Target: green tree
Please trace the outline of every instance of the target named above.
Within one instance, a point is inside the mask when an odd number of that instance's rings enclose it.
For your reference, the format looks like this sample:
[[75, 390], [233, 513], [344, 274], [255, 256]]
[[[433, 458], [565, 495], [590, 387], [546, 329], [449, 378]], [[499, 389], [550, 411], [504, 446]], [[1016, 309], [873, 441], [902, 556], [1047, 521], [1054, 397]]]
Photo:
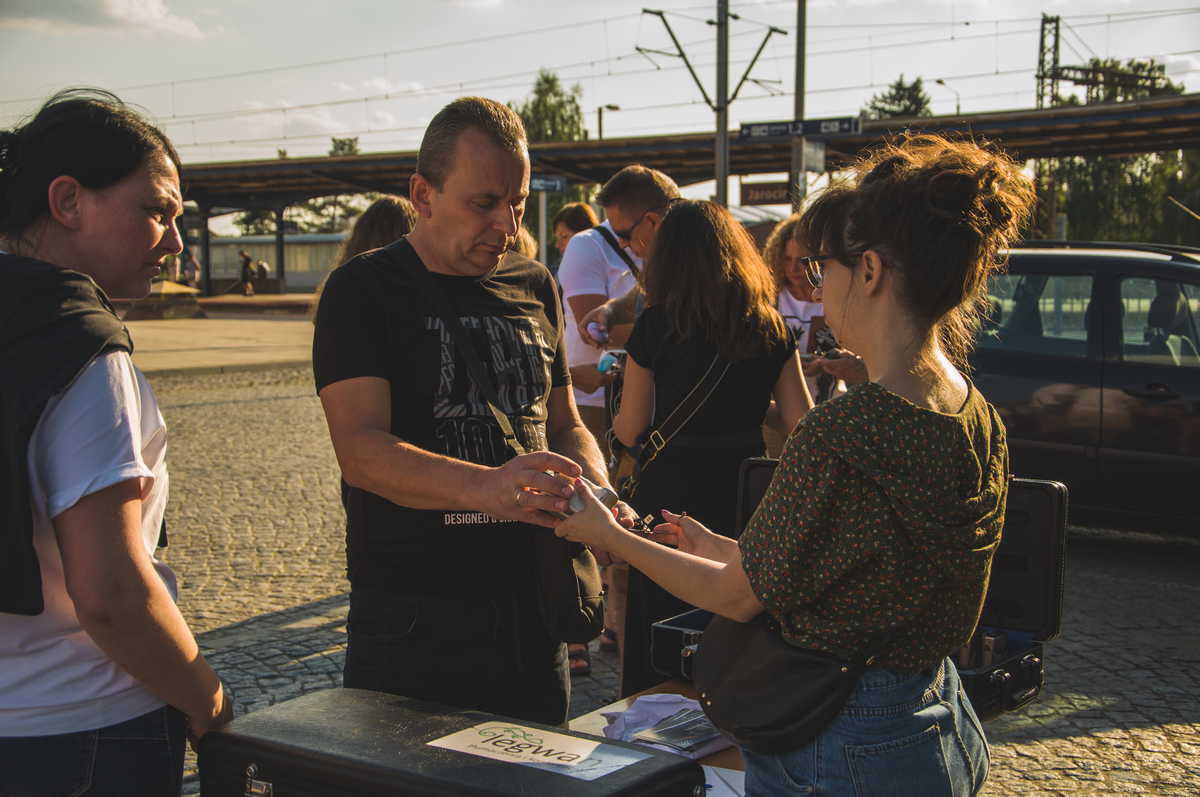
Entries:
[[861, 111], [867, 119], [882, 119], [932, 116], [929, 95], [924, 91], [922, 78], [918, 77], [910, 82], [906, 82], [902, 73], [886, 90], [874, 96]]
[[[1068, 236], [1079, 240], [1194, 242], [1200, 234], [1200, 224], [1167, 200], [1170, 195], [1191, 206], [1200, 198], [1200, 152], [1176, 150], [1122, 157], [1078, 156], [1055, 159], [1047, 167], [1054, 180], [1058, 212], [1066, 212]], [[1185, 88], [1166, 79], [1164, 66], [1152, 60], [1092, 59], [1087, 67], [1094, 84], [1087, 86], [1086, 103], [1130, 101], [1147, 97], [1181, 94]], [[1059, 105], [1079, 104], [1077, 97], [1057, 97]]]
[[552, 70], [539, 70], [530, 98], [518, 105], [509, 104], [521, 116], [530, 142], [582, 140], [585, 136], [582, 110], [580, 104], [582, 89], [578, 84], [567, 90]]
[[[540, 70], [534, 84], [531, 96], [519, 104], [509, 103], [522, 119], [530, 142], [557, 141], [577, 141], [585, 139], [586, 135], [580, 101], [582, 90], [578, 84], [567, 89], [552, 70]], [[591, 187], [575, 186], [565, 192], [548, 194], [547, 199], [547, 225], [551, 223], [554, 216], [563, 205], [572, 202], [590, 200]], [[538, 199], [535, 194], [527, 205], [525, 223], [533, 233], [535, 238], [539, 237]], [[558, 254], [552, 245], [548, 245], [548, 255], [551, 262], [557, 263]], [[552, 237], [552, 231], [547, 230], [546, 235], [548, 242]]]

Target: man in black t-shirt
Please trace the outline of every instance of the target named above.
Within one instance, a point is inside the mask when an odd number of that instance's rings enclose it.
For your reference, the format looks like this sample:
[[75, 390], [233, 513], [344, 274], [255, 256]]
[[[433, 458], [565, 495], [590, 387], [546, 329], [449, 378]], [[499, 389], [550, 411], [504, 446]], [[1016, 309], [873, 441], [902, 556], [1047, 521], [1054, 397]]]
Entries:
[[[562, 340], [562, 312], [553, 278], [543, 266], [507, 250], [519, 229], [529, 188], [530, 169], [524, 128], [513, 110], [489, 100], [463, 97], [437, 113], [424, 136], [409, 193], [419, 217], [410, 235], [396, 246], [361, 256], [332, 272], [317, 311], [313, 359], [316, 382], [342, 472], [351, 602], [344, 685], [395, 693], [549, 723], [565, 721], [569, 694], [564, 644], [550, 636], [540, 615], [532, 546], [535, 534], [552, 534], [553, 511], [564, 511], [576, 475], [607, 484], [600, 450], [579, 419], [571, 393]], [[457, 314], [498, 391], [500, 405], [529, 454], [514, 457], [436, 310], [424, 298], [412, 267], [425, 268]]]

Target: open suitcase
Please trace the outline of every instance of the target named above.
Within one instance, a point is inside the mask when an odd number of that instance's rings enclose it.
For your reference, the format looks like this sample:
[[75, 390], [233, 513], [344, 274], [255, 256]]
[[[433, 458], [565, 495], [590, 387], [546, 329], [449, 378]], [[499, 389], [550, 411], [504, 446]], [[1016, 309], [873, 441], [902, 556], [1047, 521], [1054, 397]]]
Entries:
[[[954, 654], [965, 690], [980, 718], [987, 719], [1024, 706], [1039, 694], [1044, 682], [1044, 643], [1058, 636], [1061, 624], [1065, 563], [1067, 514], [1067, 488], [1058, 482], [1014, 478], [1010, 485], [1003, 537], [993, 560], [991, 578], [977, 633], [970, 646]], [[656, 670], [669, 677], [691, 678], [692, 657], [713, 614], [697, 609], [655, 623], [652, 632], [652, 663]], [[737, 534], [746, 526], [769, 484], [778, 460], [756, 458], [744, 461], [740, 472], [737, 514]]]
[[680, 756], [553, 727], [366, 690], [330, 689], [309, 694], [235, 719], [228, 725], [203, 737], [198, 748], [201, 790], [204, 797], [375, 797], [379, 795], [414, 795], [422, 797], [502, 795], [570, 795], [574, 797], [629, 795], [696, 797], [705, 793], [705, 777], [699, 764]]

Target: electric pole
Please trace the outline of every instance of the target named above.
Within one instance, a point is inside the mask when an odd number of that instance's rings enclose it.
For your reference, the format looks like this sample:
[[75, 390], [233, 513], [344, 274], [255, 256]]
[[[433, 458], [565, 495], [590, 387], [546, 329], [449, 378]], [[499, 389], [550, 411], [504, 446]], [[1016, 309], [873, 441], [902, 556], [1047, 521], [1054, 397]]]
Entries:
[[[803, 120], [805, 112], [805, 70], [806, 48], [806, 0], [797, 0], [797, 11], [794, 100], [794, 120]], [[793, 212], [799, 211], [806, 194], [807, 178], [805, 159], [805, 138], [801, 135], [792, 138], [791, 149], [791, 166], [789, 178], [789, 189]]]
[[716, 101], [711, 100], [662, 10], [643, 9], [643, 13], [657, 16], [662, 22], [675, 49], [671, 51], [635, 46], [635, 50], [643, 55], [658, 67], [652, 56], [678, 57], [683, 61], [705, 102], [716, 113], [716, 125], [714, 151], [714, 178], [716, 182], [716, 199], [719, 204], [727, 205], [727, 189], [730, 170], [728, 132], [728, 108], [736, 99], [745, 82], [751, 82], [773, 93], [777, 91], [766, 84], [777, 82], [750, 78], [750, 74], [766, 46], [772, 34], [786, 35], [786, 31], [772, 26], [767, 28], [766, 34], [741, 79], [730, 95], [728, 88], [728, 25], [731, 18], [737, 21], [738, 15], [729, 13], [729, 0], [717, 0], [717, 18], [706, 22], [717, 27], [717, 66]]
[[729, 19], [728, 0], [717, 0], [717, 56], [716, 101], [714, 109], [716, 114], [715, 158], [716, 202], [723, 206], [727, 206], [729, 167], [728, 122], [728, 25]]

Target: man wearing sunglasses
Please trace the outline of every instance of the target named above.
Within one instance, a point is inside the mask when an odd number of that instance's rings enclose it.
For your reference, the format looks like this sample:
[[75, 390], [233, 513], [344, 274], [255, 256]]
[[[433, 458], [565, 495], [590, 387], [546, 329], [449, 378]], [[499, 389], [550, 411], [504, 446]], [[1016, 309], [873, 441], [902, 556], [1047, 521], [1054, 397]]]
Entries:
[[[662, 172], [639, 165], [629, 165], [611, 177], [596, 196], [607, 217], [603, 223], [573, 236], [565, 249], [558, 273], [567, 316], [566, 351], [577, 409], [582, 420], [603, 447], [609, 424], [605, 407], [605, 389], [614, 382], [615, 370], [602, 373], [596, 369], [600, 354], [597, 341], [584, 326], [574, 323], [607, 302], [628, 295], [628, 322], [608, 330], [607, 346], [622, 347], [632, 329], [641, 263], [668, 204], [680, 195], [675, 182]], [[601, 644], [611, 651], [618, 643], [616, 629], [623, 627], [626, 571], [623, 565], [611, 566], [605, 574], [609, 588], [606, 606], [606, 630]], [[572, 674], [584, 674], [591, 669], [585, 646], [568, 648]]]
[[[631, 165], [621, 170], [608, 181], [597, 196], [597, 200], [605, 210], [606, 221], [621, 246], [626, 247], [642, 260], [647, 256], [661, 222], [671, 204], [682, 198], [674, 181], [663, 172], [640, 165]], [[630, 291], [589, 308], [589, 312], [576, 314], [581, 340], [592, 346], [622, 346], [636, 318], [641, 292], [636, 285]], [[606, 340], [597, 340], [586, 328], [593, 323], [598, 324]]]

